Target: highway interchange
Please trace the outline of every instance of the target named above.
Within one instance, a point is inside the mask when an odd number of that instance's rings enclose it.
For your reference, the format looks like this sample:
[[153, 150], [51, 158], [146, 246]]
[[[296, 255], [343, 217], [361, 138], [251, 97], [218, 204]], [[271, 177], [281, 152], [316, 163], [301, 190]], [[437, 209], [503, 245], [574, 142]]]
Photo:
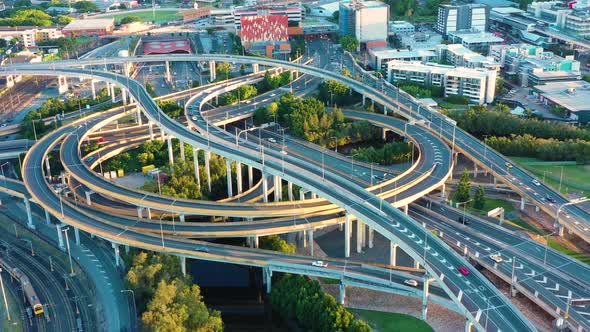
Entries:
[[[118, 83], [128, 89], [134, 100], [138, 100], [145, 115], [165, 132], [195, 147], [199, 147], [252, 166], [312, 190], [329, 201], [341, 207], [400, 246], [422, 265], [457, 306], [467, 308], [465, 314], [477, 328], [482, 329], [480, 318], [484, 316], [489, 330], [530, 330], [534, 329], [488, 281], [476, 272], [467, 280], [456, 272], [456, 267], [467, 264], [463, 259], [426, 230], [389, 204], [382, 204], [380, 199], [353, 182], [331, 174], [323, 174], [322, 168], [308, 161], [282, 154], [279, 147], [270, 146], [261, 154], [255, 141], [239, 142], [239, 150], [235, 143], [235, 136], [205, 123], [209, 130], [205, 135], [199, 135], [160, 113], [158, 108], [140, 84], [133, 80], [116, 74], [95, 72], [88, 70], [60, 68], [56, 70], [40, 67], [36, 69], [29, 66], [18, 70], [49, 75], [86, 76]], [[72, 125], [60, 128], [39, 141], [25, 159], [25, 185], [35, 200], [65, 222], [112, 241], [150, 249], [170, 252], [189, 257], [202, 257], [261, 266], [270, 264], [275, 272], [286, 268], [269, 262], [278, 258], [267, 258], [280, 255], [245, 249], [230, 249], [220, 245], [218, 257], [209, 257], [216, 253], [198, 254], [189, 248], [195, 243], [156, 236], [125, 227], [121, 233], [121, 227], [109, 220], [100, 220], [81, 213], [74, 207], [57, 197], [45, 183], [42, 166], [45, 154], [62, 138], [71, 140], [87, 127]], [[307, 274], [323, 274], [309, 267], [310, 258], [289, 258], [281, 257], [282, 263], [299, 263], [298, 267], [288, 266], [292, 270], [301, 271]], [[272, 216], [264, 205], [264, 214], [257, 215], [231, 208], [212, 213], [216, 215]], [[391, 105], [391, 101], [373, 88], [364, 94], [386, 105]], [[448, 135], [455, 131], [441, 118], [439, 135], [448, 139]], [[152, 205], [159, 210], [171, 209], [175, 212], [202, 214], [201, 210], [177, 210], [169, 205]], [[89, 121], [108, 121], [112, 112], [93, 116]], [[362, 280], [360, 284], [375, 283], [374, 276], [350, 276]], [[455, 142], [457, 149], [463, 140], [468, 140], [470, 136], [462, 136], [458, 127]], [[290, 68], [293, 64], [271, 60], [269, 65], [278, 65]], [[65, 153], [62, 147], [62, 158], [76, 158], [78, 153]], [[346, 81], [343, 77], [328, 72], [320, 74]], [[236, 57], [236, 61], [251, 63], [252, 59]], [[302, 70], [310, 74], [317, 74], [318, 68]], [[329, 270], [338, 270], [339, 263], [331, 264]], [[466, 153], [477, 153], [477, 149], [465, 148]], [[227, 251], [233, 252], [235, 257], [222, 256]], [[450, 162], [449, 148], [443, 160]], [[246, 257], [252, 256], [261, 261], [253, 262]], [[71, 159], [71, 165], [80, 164], [79, 160]], [[228, 57], [222, 56], [209, 56], [217, 60]], [[145, 61], [146, 57], [133, 59], [133, 61]], [[354, 89], [359, 90], [358, 82], [354, 81]], [[376, 122], [385, 123], [384, 119], [372, 119]], [[423, 113], [419, 106], [414, 112]], [[436, 128], [431, 117], [430, 126]], [[499, 172], [501, 167], [491, 171]], [[493, 153], [488, 149], [488, 157]], [[425, 252], [431, 257], [423, 257]], [[412, 117], [419, 117], [413, 112]]]

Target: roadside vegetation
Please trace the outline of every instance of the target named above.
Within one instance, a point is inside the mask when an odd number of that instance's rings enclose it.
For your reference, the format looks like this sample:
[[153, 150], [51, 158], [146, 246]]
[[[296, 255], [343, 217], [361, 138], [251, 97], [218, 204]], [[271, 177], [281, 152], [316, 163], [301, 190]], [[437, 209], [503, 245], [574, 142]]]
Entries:
[[285, 274], [280, 276], [279, 280], [273, 284], [273, 287], [269, 298], [273, 311], [280, 315], [283, 320], [296, 320], [298, 324], [307, 331], [334, 331], [367, 332], [371, 331], [370, 326], [365, 322], [361, 320], [355, 320], [353, 314], [341, 305], [330, 295], [323, 292], [318, 281], [309, 279], [302, 276]]
[[180, 268], [180, 258], [176, 256], [139, 250], [135, 250], [124, 258], [129, 267], [125, 277], [126, 286], [134, 292], [135, 301], [140, 318], [140, 331], [223, 331], [223, 324], [220, 312], [208, 309], [203, 301], [199, 286], [193, 283], [189, 278], [182, 275]]

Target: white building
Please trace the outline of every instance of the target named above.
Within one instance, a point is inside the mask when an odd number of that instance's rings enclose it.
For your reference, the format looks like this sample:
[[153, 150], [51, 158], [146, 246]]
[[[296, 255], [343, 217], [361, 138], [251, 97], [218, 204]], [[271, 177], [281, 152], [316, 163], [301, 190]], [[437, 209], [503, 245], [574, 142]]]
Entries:
[[377, 70], [382, 70], [387, 69], [387, 63], [392, 60], [409, 61], [419, 61], [425, 63], [435, 59], [437, 56], [436, 52], [432, 50], [419, 50], [413, 51], [406, 49], [375, 48], [368, 50], [368, 54], [371, 67]]
[[62, 37], [63, 35], [59, 29], [51, 28], [45, 28], [41, 29], [30, 29], [16, 32], [18, 37], [23, 44], [25, 48], [33, 47], [37, 46], [37, 42], [44, 42]]
[[314, 6], [311, 7], [309, 15], [311, 16], [326, 17], [332, 17], [334, 13], [338, 11], [339, 9], [340, 1], [337, 1], [329, 0], [327, 1], [322, 1]]
[[385, 46], [388, 36], [389, 6], [379, 1], [367, 1], [353, 0], [349, 2], [341, 2], [339, 9], [339, 16], [340, 34], [355, 36], [359, 42], [369, 48], [373, 46]]
[[389, 23], [389, 29], [390, 33], [398, 34], [407, 34], [414, 33], [415, 31], [415, 26], [410, 23], [406, 21], [394, 21]]
[[484, 104], [493, 102], [495, 94], [495, 86], [497, 74], [494, 70], [468, 68], [464, 67], [457, 67], [428, 63], [430, 64], [423, 64], [419, 62], [409, 62], [393, 60], [388, 63], [388, 69], [387, 78], [390, 82], [405, 81], [414, 82], [423, 85], [430, 85], [444, 88], [444, 96], [456, 95], [469, 97], [472, 103]]
[[438, 14], [436, 26], [436, 30], [445, 36], [450, 32], [461, 30], [487, 31], [488, 25], [488, 21], [489, 11], [488, 7], [482, 4], [467, 4], [463, 5], [439, 5]]
[[460, 44], [442, 44], [435, 47], [436, 52], [439, 63], [451, 65], [458, 67], [479, 68], [483, 68], [498, 71], [502, 65], [492, 57], [484, 56], [471, 50]]

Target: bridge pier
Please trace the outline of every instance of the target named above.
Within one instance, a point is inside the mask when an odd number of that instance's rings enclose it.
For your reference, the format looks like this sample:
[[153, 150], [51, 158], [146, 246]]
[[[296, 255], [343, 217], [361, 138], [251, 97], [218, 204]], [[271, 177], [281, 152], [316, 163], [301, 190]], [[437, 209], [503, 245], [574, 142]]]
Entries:
[[388, 129], [382, 128], [382, 140], [385, 141], [386, 141], [386, 136], [387, 130]]
[[112, 246], [114, 250], [115, 260], [115, 261], [117, 267], [120, 266], [119, 246], [118, 244], [112, 243]]
[[69, 88], [68, 86], [67, 79], [65, 76], [58, 76], [58, 92], [59, 94], [63, 94], [67, 92]]
[[184, 142], [180, 141], [180, 155], [182, 160], [185, 161], [186, 157], [185, 159], [185, 148], [184, 144], [185, 144]]
[[405, 205], [404, 208], [404, 212], [407, 216], [408, 214], [408, 209], [409, 209], [408, 205]]
[[364, 107], [366, 103], [366, 96], [364, 95], [362, 95], [362, 106]]
[[289, 201], [293, 201], [293, 191], [292, 182], [289, 181], [287, 184], [288, 186], [288, 199]]
[[[153, 123], [150, 121], [148, 124], [149, 133], [150, 139], [151, 142], [152, 140], [153, 142], [154, 138]], [[138, 117], [139, 121], [138, 122], [140, 126], [141, 124], [141, 119], [142, 118]]]
[[147, 219], [151, 220], [152, 219], [151, 208], [148, 207], [146, 208], [147, 212]]
[[248, 188], [252, 188], [253, 184], [253, 167], [249, 165], [248, 166]]
[[185, 256], [181, 256], [180, 259], [181, 271], [183, 276], [186, 276], [186, 258]]
[[563, 237], [565, 233], [565, 228], [562, 224], [558, 224], [558, 236]]
[[346, 289], [346, 285], [341, 281], [339, 288], [339, 303], [342, 305], [344, 305], [345, 300], [346, 296], [346, 292], [345, 294]]
[[165, 61], [166, 78], [169, 84], [170, 83], [172, 82], [170, 70], [170, 65], [169, 61]]
[[169, 163], [171, 168], [171, 170], [174, 163], [173, 149], [172, 144], [172, 137], [173, 136], [169, 135], [167, 137], [167, 143], [168, 153]]
[[92, 98], [94, 101], [97, 97], [96, 98], [96, 93], [95, 80], [93, 79], [91, 79], [91, 88]]
[[212, 82], [216, 80], [216, 66], [215, 61], [211, 60], [209, 62], [210, 78], [210, 82]]
[[497, 187], [497, 178], [495, 177], [493, 177], [493, 186], [495, 190]]
[[200, 177], [199, 163], [198, 156], [199, 148], [194, 147], [193, 150], [193, 157], [194, 169], [195, 179], [197, 184], [199, 188], [199, 190], [201, 190]]
[[51, 176], [51, 169], [49, 159], [48, 157], [45, 158], [46, 174], [47, 172], [46, 176], [49, 180]]
[[266, 285], [266, 291], [268, 295], [271, 291], [272, 270], [269, 269], [271, 268], [266, 267], [264, 268], [263, 269], [263, 280]]
[[236, 163], [236, 174], [237, 188], [237, 192], [238, 194], [242, 194], [243, 190], [242, 183], [242, 163], [238, 161]]
[[280, 177], [275, 175], [274, 180], [274, 201], [277, 202], [281, 201], [282, 199], [282, 181]]
[[471, 332], [472, 330], [473, 324], [468, 318], [466, 321], [465, 330], [463, 331], [467, 332]]
[[124, 72], [126, 77], [130, 77], [131, 75], [131, 71], [132, 63], [130, 62], [125, 62], [124, 65]]
[[51, 216], [49, 212], [47, 211], [49, 210], [44, 209], [46, 222], [47, 225], [50, 225], [51, 221]]
[[356, 236], [357, 234], [356, 243], [356, 247], [357, 253], [361, 253], [362, 252], [363, 242], [363, 235], [364, 237], [363, 226], [364, 226], [362, 222], [358, 219], [357, 220], [357, 231]]
[[309, 229], [308, 231], [307, 229], [308, 243], [310, 255], [311, 256], [315, 255], [314, 254], [314, 231], [313, 229]]
[[78, 228], [76, 227], [74, 227], [75, 242], [79, 247], [80, 243], [80, 232]]
[[478, 167], [475, 161], [474, 160], [473, 166], [474, 164], [473, 169], [473, 177], [475, 178], [477, 175], [478, 171]]
[[444, 200], [446, 196], [446, 185], [443, 183], [441, 187], [441, 199], [443, 199]]
[[59, 248], [63, 251], [65, 250], [65, 246], [62, 229], [62, 225], [59, 221], [56, 225], [56, 229], [58, 237], [58, 242]]
[[345, 215], [344, 230], [345, 253], [345, 257], [348, 258], [350, 257], [350, 247], [351, 231], [351, 227], [350, 214], [346, 213]]
[[122, 100], [124, 105], [127, 105], [128, 104], [127, 99], [127, 91], [126, 89], [122, 89], [121, 91], [122, 95]]
[[232, 181], [231, 164], [231, 160], [227, 159], [226, 160], [226, 171], [227, 185], [227, 189], [228, 197], [233, 197], [232, 186]]
[[138, 206], [137, 209], [137, 215], [139, 220], [142, 219], [142, 212], [143, 208]]
[[300, 188], [299, 193], [300, 194], [299, 197], [300, 200], [305, 200], [305, 190], [302, 188]]
[[267, 176], [263, 171], [262, 174], [262, 184], [263, 198], [263, 202], [266, 203], [268, 202], [268, 189]]
[[208, 191], [211, 192], [211, 183], [210, 164], [211, 152], [209, 151], [205, 151], [205, 166], [207, 183], [208, 187]]
[[397, 249], [399, 245], [392, 242], [391, 241], [390, 248], [390, 265], [392, 266], [396, 266], [397, 260]]
[[185, 215], [183, 214], [179, 214], [179, 218], [180, 222], [185, 222]]
[[27, 216], [27, 227], [31, 229], [35, 229], [35, 227], [33, 223], [32, 213], [30, 204], [29, 200], [25, 197], [23, 200], [25, 205]]
[[427, 317], [428, 308], [427, 306], [428, 302], [429, 290], [429, 285], [431, 281], [432, 280], [426, 276], [428, 275], [425, 275], [424, 283], [423, 283], [422, 304], [422, 315], [421, 319], [425, 321], [426, 321]]
[[374, 229], [372, 227], [368, 226], [367, 225], [368, 229], [368, 246], [369, 248], [373, 248], [374, 238]]
[[115, 84], [111, 84], [110, 87], [111, 92], [110, 97], [111, 95], [111, 100], [114, 104], [116, 100], [115, 89]]
[[525, 196], [521, 197], [520, 204], [520, 209], [521, 211], [524, 210], [526, 201], [524, 197]]
[[414, 260], [414, 267], [415, 269], [419, 269], [420, 267], [420, 263], [416, 260]]
[[255, 63], [253, 63], [252, 66], [253, 73], [258, 73], [259, 71], [259, 64]]
[[111, 97], [111, 87], [110, 89], [111, 83], [107, 81], [108, 82], [104, 82], [106, 83], [106, 88], [107, 96]]
[[[142, 124], [141, 109], [140, 111], [139, 105], [136, 110], [136, 121], [139, 126], [143, 125]], [[150, 120], [148, 123], [149, 124], [150, 136], [150, 140], [153, 140], [153, 124]]]

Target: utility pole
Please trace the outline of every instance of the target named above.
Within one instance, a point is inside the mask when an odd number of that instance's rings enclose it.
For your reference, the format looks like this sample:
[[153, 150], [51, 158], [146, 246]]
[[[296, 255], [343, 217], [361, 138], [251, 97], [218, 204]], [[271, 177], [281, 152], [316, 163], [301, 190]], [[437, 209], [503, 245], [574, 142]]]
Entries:
[[0, 270], [0, 284], [2, 291], [3, 298], [7, 316], [7, 320], [10, 321], [11, 319], [9, 310], [8, 305], [7, 298], [5, 292], [3, 281], [3, 279], [1, 273], [3, 271], [1, 267]]

